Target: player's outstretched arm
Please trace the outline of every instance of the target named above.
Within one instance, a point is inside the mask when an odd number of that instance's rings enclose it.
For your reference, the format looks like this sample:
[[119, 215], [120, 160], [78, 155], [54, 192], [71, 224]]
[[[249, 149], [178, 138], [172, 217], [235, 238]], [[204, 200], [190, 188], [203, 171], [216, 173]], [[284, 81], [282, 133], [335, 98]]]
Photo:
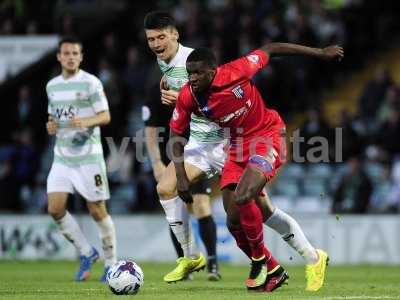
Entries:
[[191, 194], [189, 190], [190, 183], [185, 170], [184, 163], [184, 143], [185, 139], [183, 136], [176, 133], [172, 130], [170, 130], [170, 139], [168, 144], [171, 148], [172, 157], [171, 158], [174, 164], [176, 173], [177, 181], [177, 190], [178, 194], [182, 200], [186, 203], [193, 203], [193, 199]]
[[344, 55], [344, 51], [342, 47], [335, 45], [324, 48], [314, 48], [296, 44], [286, 43], [269, 43], [259, 48], [271, 56], [278, 55], [304, 55], [311, 56], [326, 60], [337, 59], [342, 59]]
[[98, 112], [95, 116], [91, 117], [81, 118], [75, 118], [75, 117], [70, 120], [70, 126], [73, 128], [88, 128], [97, 126], [101, 126], [109, 124], [111, 120], [111, 116], [109, 111], [107, 110], [108, 111], [104, 111]]

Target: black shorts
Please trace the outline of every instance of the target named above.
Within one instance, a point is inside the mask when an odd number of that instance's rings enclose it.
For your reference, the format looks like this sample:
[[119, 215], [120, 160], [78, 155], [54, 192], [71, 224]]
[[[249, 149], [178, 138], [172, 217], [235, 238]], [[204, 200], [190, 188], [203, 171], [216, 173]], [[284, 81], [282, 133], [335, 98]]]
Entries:
[[210, 195], [211, 193], [211, 183], [210, 179], [206, 178], [203, 178], [199, 180], [191, 185], [190, 190], [193, 195], [200, 194]]

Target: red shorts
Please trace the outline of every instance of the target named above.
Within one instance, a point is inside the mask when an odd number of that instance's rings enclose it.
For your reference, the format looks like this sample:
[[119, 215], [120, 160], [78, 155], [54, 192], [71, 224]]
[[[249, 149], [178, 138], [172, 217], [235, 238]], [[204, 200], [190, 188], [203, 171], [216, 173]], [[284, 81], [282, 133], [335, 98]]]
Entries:
[[221, 189], [231, 184], [238, 184], [243, 173], [246, 167], [249, 166], [255, 167], [261, 170], [268, 181], [275, 176], [277, 169], [286, 161], [286, 133], [285, 126], [283, 123], [276, 126], [264, 135], [243, 140], [241, 144], [242, 146], [235, 145], [234, 149], [230, 148], [228, 158], [225, 163], [222, 173], [220, 183]]

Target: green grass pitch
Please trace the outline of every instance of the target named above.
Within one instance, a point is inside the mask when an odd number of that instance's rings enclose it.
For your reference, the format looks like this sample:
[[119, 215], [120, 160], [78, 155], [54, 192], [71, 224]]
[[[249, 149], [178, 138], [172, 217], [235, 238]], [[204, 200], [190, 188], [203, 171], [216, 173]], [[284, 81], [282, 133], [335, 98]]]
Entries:
[[325, 286], [317, 293], [308, 293], [304, 291], [305, 283], [303, 267], [287, 267], [290, 276], [289, 284], [271, 293], [248, 293], [244, 287], [244, 283], [249, 267], [243, 266], [221, 265], [223, 280], [219, 282], [208, 282], [204, 272], [196, 273], [193, 281], [166, 284], [162, 280], [163, 275], [172, 268], [174, 264], [139, 263], [144, 271], [144, 286], [136, 296], [114, 296], [105, 284], [98, 282], [102, 271], [101, 263], [97, 263], [94, 268], [89, 281], [81, 283], [74, 283], [72, 279], [77, 266], [77, 262], [51, 262], [47, 261], [33, 262], [8, 262], [0, 261], [0, 299], [70, 299], [74, 300], [87, 299], [126, 299], [130, 298], [139, 299], [204, 300], [224, 299], [228, 300], [259, 299], [324, 299], [328, 300], [345, 299], [400, 299], [400, 268], [384, 266], [332, 266], [328, 268], [328, 274]]

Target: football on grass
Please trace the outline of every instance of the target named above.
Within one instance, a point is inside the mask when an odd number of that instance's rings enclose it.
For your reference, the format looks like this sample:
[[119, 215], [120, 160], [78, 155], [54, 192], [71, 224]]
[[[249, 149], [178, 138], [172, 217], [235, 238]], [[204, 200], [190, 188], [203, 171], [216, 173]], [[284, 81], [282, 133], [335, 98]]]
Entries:
[[130, 260], [120, 260], [110, 267], [110, 269], [108, 270], [106, 279], [110, 289], [114, 294], [119, 295], [131, 295], [136, 294], [143, 285], [144, 281], [144, 277], [143, 272], [139, 265], [134, 262]]

